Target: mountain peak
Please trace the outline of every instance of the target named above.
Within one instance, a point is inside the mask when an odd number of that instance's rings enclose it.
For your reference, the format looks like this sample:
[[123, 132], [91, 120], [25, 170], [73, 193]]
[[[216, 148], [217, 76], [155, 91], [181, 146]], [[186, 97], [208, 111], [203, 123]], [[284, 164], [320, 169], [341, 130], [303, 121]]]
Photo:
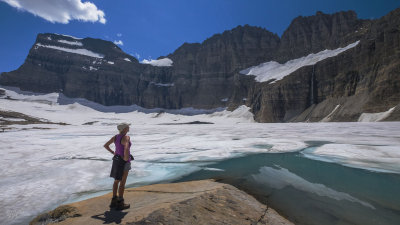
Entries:
[[55, 49], [62, 50], [69, 52], [84, 52], [88, 51], [96, 53], [100, 56], [100, 55], [106, 59], [113, 60], [117, 58], [127, 58], [133, 62], [138, 62], [138, 60], [130, 55], [123, 52], [121, 48], [120, 48], [112, 42], [100, 39], [87, 37], [85, 38], [80, 38], [68, 35], [63, 34], [49, 33], [38, 33], [35, 44], [37, 46], [46, 47]]

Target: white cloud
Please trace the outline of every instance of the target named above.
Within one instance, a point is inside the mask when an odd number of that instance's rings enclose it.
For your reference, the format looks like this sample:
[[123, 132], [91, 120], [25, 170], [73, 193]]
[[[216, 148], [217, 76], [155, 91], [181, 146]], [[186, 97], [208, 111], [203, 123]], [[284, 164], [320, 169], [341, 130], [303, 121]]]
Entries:
[[122, 40], [117, 40], [119, 41], [115, 40], [114, 41], [113, 43], [116, 45], [119, 45], [123, 46], [123, 44]]
[[82, 0], [0, 0], [20, 10], [29, 12], [53, 23], [61, 23], [66, 24], [73, 20], [78, 20], [86, 22], [99, 22], [103, 24], [106, 24], [105, 14], [103, 11], [98, 9], [94, 3], [88, 2], [82, 2]]
[[123, 35], [121, 33], [117, 33], [116, 36], [121, 37]]

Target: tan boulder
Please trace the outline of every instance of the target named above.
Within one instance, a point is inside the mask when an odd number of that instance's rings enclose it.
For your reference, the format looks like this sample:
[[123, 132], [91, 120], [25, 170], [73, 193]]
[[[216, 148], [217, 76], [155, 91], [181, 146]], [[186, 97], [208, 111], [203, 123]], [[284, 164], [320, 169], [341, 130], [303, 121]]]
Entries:
[[130, 208], [122, 211], [110, 210], [109, 205], [112, 195], [111, 193], [101, 196], [70, 204], [61, 206], [50, 212], [41, 215], [32, 220], [30, 224], [82, 224], [86, 225], [99, 224], [178, 224], [248, 224], [292, 224], [273, 210], [246, 193], [230, 185], [216, 182], [212, 180], [189, 181], [188, 182], [164, 184], [158, 184], [134, 188], [126, 189], [124, 198], [126, 203], [132, 204]]

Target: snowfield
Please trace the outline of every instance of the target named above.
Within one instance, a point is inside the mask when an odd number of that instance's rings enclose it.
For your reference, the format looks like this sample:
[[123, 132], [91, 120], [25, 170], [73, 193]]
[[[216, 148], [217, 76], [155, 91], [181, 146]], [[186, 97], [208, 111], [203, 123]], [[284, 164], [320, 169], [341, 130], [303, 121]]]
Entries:
[[376, 122], [381, 121], [390, 116], [390, 115], [394, 110], [397, 107], [392, 107], [394, 108], [390, 108], [388, 111], [377, 113], [362, 113], [359, 118], [358, 121], [359, 122]]
[[143, 64], [149, 64], [153, 66], [164, 67], [168, 67], [172, 66], [173, 62], [171, 59], [167, 58], [161, 58], [163, 59], [153, 60], [147, 60], [145, 59], [140, 62]]
[[300, 58], [291, 60], [283, 64], [281, 64], [275, 61], [266, 62], [259, 65], [248, 68], [239, 72], [242, 74], [247, 75], [251, 75], [255, 76], [255, 80], [259, 82], [265, 82], [270, 80], [274, 80], [270, 83], [274, 83], [279, 80], [280, 80], [294, 72], [302, 67], [307, 66], [314, 65], [319, 62], [325, 59], [336, 56], [341, 53], [358, 45], [359, 41], [358, 41], [345, 47], [332, 50], [325, 50], [314, 54], [314, 53], [308, 55]]
[[[317, 160], [333, 162], [347, 166], [387, 173], [400, 173], [400, 137], [399, 122], [366, 123], [303, 123], [269, 124], [255, 123], [248, 107], [242, 106], [232, 112], [222, 109], [211, 111], [204, 110], [186, 109], [187, 115], [176, 114], [185, 110], [165, 112], [146, 110], [136, 106], [119, 106], [107, 107], [79, 99], [69, 99], [57, 93], [41, 95], [18, 91], [6, 90], [6, 95], [12, 99], [0, 98], [0, 111], [14, 111], [49, 121], [66, 123], [70, 125], [47, 124], [7, 125], [10, 130], [0, 133], [1, 148], [0, 153], [0, 207], [4, 210], [0, 211], [1, 224], [18, 224], [26, 222], [34, 216], [57, 205], [102, 194], [111, 190], [113, 181], [109, 176], [112, 156], [102, 145], [117, 133], [116, 125], [122, 122], [132, 123], [130, 134], [133, 143], [131, 151], [135, 158], [127, 182], [128, 187], [138, 186], [158, 182], [167, 182], [199, 170], [213, 170], [211, 163], [226, 159], [258, 153], [300, 152], [302, 156]], [[311, 141], [325, 142], [320, 146], [305, 150]], [[266, 170], [262, 173], [276, 173], [291, 176], [290, 172], [282, 170], [270, 171]], [[206, 122], [210, 124], [186, 124], [194, 121]], [[323, 195], [330, 195], [333, 191], [327, 188]], [[297, 185], [308, 187], [309, 183], [303, 182]]]

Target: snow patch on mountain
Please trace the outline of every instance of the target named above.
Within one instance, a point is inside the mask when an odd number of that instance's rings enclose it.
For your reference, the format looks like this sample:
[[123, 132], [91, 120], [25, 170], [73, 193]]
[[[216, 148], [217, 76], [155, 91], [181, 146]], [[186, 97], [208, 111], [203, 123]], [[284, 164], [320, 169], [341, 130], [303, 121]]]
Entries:
[[173, 62], [171, 59], [167, 58], [161, 58], [163, 59], [153, 60], [147, 60], [145, 59], [140, 62], [143, 64], [149, 64], [153, 66], [156, 66], [161, 67], [168, 66], [166, 67], [172, 66]]
[[78, 40], [82, 40], [82, 38], [75, 37], [70, 35], [60, 34], [54, 33], [57, 35], [67, 37]]
[[95, 70], [93, 71], [97, 71], [99, 69], [91, 66], [89, 66], [90, 71]]
[[174, 83], [159, 83], [151, 82], [149, 83], [159, 87], [170, 87], [174, 86]]
[[83, 45], [81, 42], [75, 41], [60, 40], [59, 40], [58, 41], [58, 42], [70, 45], [80, 46], [84, 46]]
[[376, 113], [362, 113], [359, 118], [358, 121], [359, 122], [376, 122], [381, 121], [388, 117], [393, 112], [396, 107], [394, 107], [384, 112]]
[[336, 107], [330, 112], [332, 113], [330, 113], [325, 117], [320, 121], [322, 122], [330, 122], [334, 113], [335, 113], [340, 106], [341, 105], [336, 105]]
[[259, 82], [264, 82], [272, 80], [271, 84], [282, 79], [286, 76], [305, 66], [315, 65], [317, 63], [325, 59], [336, 56], [341, 53], [358, 45], [360, 41], [357, 41], [342, 48], [338, 48], [333, 50], [325, 50], [314, 54], [314, 53], [308, 55], [297, 59], [290, 60], [283, 64], [273, 61], [266, 62], [259, 65], [248, 68], [239, 72], [242, 74], [247, 75], [251, 75], [256, 76], [255, 80]]
[[228, 98], [224, 98], [220, 100], [223, 102], [227, 102], [228, 100]]
[[43, 45], [39, 43], [37, 43], [36, 46], [41, 47], [49, 48], [66, 52], [83, 55], [91, 57], [100, 58], [104, 58], [104, 55], [97, 53], [91, 51], [86, 49], [71, 49], [57, 46], [47, 45]]

